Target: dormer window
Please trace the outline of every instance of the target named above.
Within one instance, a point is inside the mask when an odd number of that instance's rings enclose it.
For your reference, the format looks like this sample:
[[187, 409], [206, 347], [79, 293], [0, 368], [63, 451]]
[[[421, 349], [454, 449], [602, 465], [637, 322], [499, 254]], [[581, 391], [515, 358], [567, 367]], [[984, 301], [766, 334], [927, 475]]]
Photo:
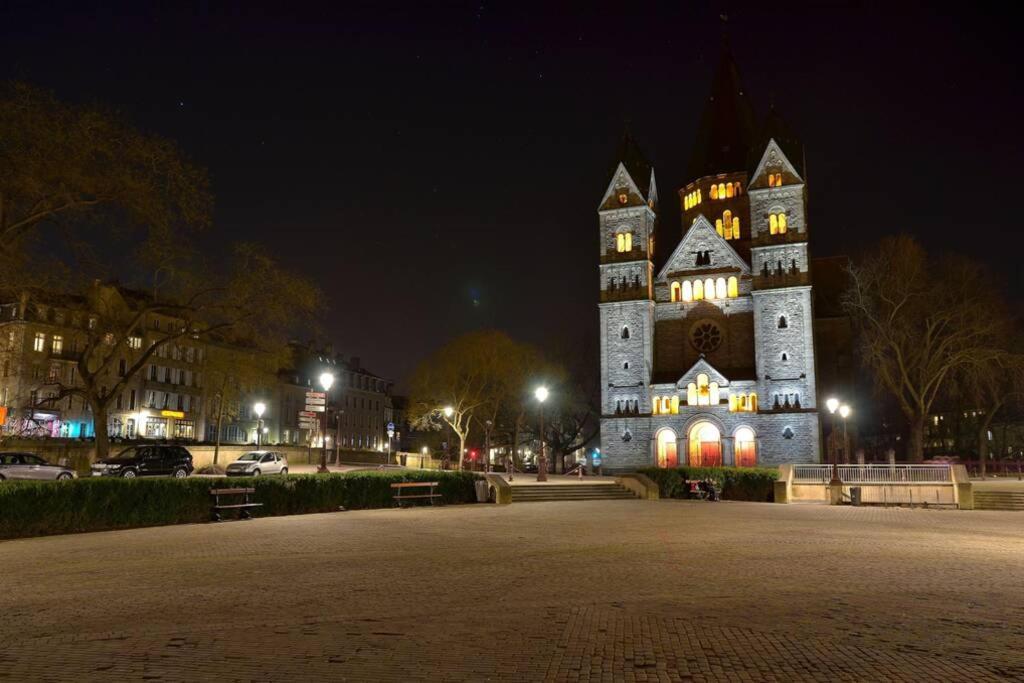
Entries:
[[625, 205], [628, 201], [628, 197], [627, 193], [618, 193], [618, 200], [620, 204], [621, 205]]
[[782, 174], [777, 172], [775, 173], [768, 173], [768, 187], [778, 187], [782, 186]]
[[731, 210], [726, 210], [723, 214], [722, 218], [716, 220], [716, 230], [718, 234], [728, 240], [740, 239], [740, 221], [739, 216], [734, 216]]

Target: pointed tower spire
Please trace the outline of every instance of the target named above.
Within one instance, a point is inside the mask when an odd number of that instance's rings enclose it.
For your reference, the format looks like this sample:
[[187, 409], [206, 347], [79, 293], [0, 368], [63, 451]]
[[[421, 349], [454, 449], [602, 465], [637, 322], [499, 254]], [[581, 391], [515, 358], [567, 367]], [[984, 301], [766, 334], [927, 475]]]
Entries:
[[649, 197], [652, 170], [652, 166], [640, 149], [631, 132], [629, 118], [624, 121], [623, 132], [609, 173], [610, 177], [621, 162], [645, 199]]
[[719, 61], [713, 78], [711, 91], [705, 105], [687, 175], [691, 180], [710, 175], [742, 171], [746, 169], [748, 155], [755, 136], [756, 126], [752, 108], [744, 90], [725, 30], [725, 18], [723, 14], [723, 31]]

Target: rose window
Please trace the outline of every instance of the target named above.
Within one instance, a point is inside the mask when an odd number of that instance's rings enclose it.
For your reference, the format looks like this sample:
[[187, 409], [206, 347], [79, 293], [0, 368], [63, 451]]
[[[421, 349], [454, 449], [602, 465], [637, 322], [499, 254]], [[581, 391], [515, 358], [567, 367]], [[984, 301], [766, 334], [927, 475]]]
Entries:
[[706, 354], [714, 351], [721, 345], [722, 339], [722, 331], [715, 322], [705, 321], [696, 324], [691, 331], [690, 340], [692, 345], [699, 351]]

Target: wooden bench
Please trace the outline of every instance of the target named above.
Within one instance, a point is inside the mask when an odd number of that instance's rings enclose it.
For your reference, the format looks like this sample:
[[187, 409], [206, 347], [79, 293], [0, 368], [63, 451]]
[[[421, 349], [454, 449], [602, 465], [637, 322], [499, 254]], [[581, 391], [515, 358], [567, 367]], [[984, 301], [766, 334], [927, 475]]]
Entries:
[[[391, 484], [391, 488], [395, 490], [394, 499], [400, 508], [403, 500], [416, 499], [429, 499], [432, 506], [435, 500], [442, 498], [441, 494], [434, 492], [439, 482], [405, 482]], [[405, 494], [406, 489], [417, 489], [415, 488], [428, 489], [428, 493], [417, 493]]]
[[[255, 488], [224, 488], [220, 489], [211, 489], [210, 494], [214, 497], [213, 516], [213, 521], [221, 521], [222, 517], [221, 510], [235, 509], [239, 510], [240, 519], [249, 519], [251, 516], [250, 509], [261, 507], [263, 503], [253, 502], [250, 497], [256, 492]], [[228, 497], [242, 497], [242, 502], [230, 503], [221, 503], [221, 496]]]

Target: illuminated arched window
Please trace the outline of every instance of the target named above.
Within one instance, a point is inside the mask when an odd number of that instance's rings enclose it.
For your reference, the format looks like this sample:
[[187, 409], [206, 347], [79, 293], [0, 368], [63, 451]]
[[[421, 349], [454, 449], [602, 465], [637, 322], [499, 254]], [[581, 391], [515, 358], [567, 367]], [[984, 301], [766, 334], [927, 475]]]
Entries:
[[726, 191], [724, 183], [718, 183], [718, 191], [719, 199], [726, 199]]
[[742, 427], [737, 429], [734, 435], [734, 443], [735, 465], [738, 467], [752, 467], [757, 464], [756, 451], [756, 444], [754, 432], [749, 427]]
[[717, 185], [712, 185], [710, 189], [710, 198], [713, 199], [717, 199], [718, 197], [718, 192]]
[[628, 252], [632, 250], [632, 233], [625, 233], [625, 251]]
[[727, 298], [727, 287], [725, 278], [718, 278], [715, 284], [716, 298]]
[[620, 193], [618, 196], [619, 203], [623, 205], [627, 203], [628, 199], [628, 195], [625, 193]]
[[728, 398], [728, 408], [730, 412], [737, 412], [737, 395], [730, 394]]
[[690, 197], [691, 196], [687, 195], [684, 198], [684, 209], [688, 210], [691, 206], [690, 201]]
[[738, 297], [738, 279], [734, 276], [728, 277], [727, 286], [727, 296], [731, 298]]
[[692, 382], [688, 384], [687, 391], [687, 405], [698, 405], [698, 395], [697, 388], [696, 384]]
[[693, 294], [693, 289], [691, 283], [688, 281], [684, 281], [682, 284], [682, 300], [686, 302], [692, 301], [694, 297]]
[[735, 193], [734, 187], [732, 183], [728, 183], [726, 186], [726, 198], [730, 198], [734, 197], [734, 191]]
[[709, 405], [719, 405], [720, 401], [720, 393], [719, 386], [716, 381], [709, 384]]
[[704, 291], [704, 295], [706, 299], [715, 299], [715, 289], [714, 282], [710, 277], [704, 281], [703, 285]]
[[672, 302], [676, 302], [680, 300], [681, 296], [681, 290], [679, 282], [672, 282], [670, 290], [670, 299]]
[[701, 189], [698, 188], [697, 193], [697, 202], [699, 205], [702, 201], [702, 193]]
[[656, 415], [660, 414], [659, 408], [660, 404], [660, 400], [655, 396], [652, 400], [652, 415]]
[[696, 389], [697, 395], [697, 405], [710, 405], [710, 394], [709, 379], [707, 375], [701, 372], [697, 377], [697, 385]]
[[756, 392], [752, 392], [749, 397], [750, 399], [750, 410], [756, 413], [757, 409], [757, 396]]
[[700, 279], [693, 282], [693, 301], [699, 301], [704, 299], [704, 290], [703, 283]]
[[785, 213], [780, 213], [778, 217], [778, 230], [779, 234], [784, 234], [787, 229], [787, 217]]
[[740, 220], [738, 216], [733, 217], [732, 226], [733, 239], [740, 239]]
[[723, 224], [721, 219], [716, 219], [715, 227], [717, 232], [720, 236], [724, 236], [723, 229]]
[[671, 414], [678, 414], [679, 410], [679, 399], [678, 395], [671, 396], [670, 406], [670, 410]]
[[625, 242], [623, 233], [616, 234], [616, 251], [620, 253], [624, 252], [624, 246]]
[[662, 414], [670, 414], [670, 399], [667, 397], [663, 397], [661, 400], [661, 410]]
[[769, 214], [769, 224], [770, 234], [774, 235], [778, 234], [778, 218], [777, 214]]

